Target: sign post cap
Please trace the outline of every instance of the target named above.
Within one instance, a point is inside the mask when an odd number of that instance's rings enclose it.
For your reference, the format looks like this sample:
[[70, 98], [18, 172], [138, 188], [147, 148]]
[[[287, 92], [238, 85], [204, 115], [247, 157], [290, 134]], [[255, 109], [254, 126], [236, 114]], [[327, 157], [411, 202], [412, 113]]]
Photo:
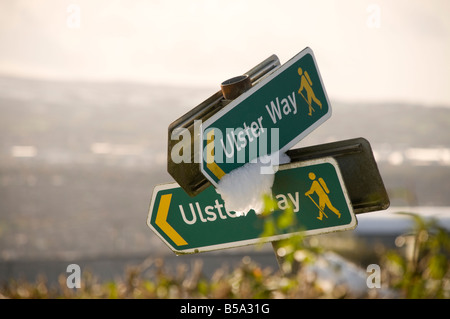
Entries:
[[250, 77], [246, 74], [242, 75], [240, 75], [229, 79], [221, 83], [221, 88], [224, 98], [228, 100], [232, 100], [236, 98], [243, 93], [252, 87], [252, 85]]

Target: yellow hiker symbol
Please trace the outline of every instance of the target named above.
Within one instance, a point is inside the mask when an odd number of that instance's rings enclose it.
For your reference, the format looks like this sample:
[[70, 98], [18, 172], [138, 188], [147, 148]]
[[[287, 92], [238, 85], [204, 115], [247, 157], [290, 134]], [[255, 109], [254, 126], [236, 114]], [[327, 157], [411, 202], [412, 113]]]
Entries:
[[[327, 207], [333, 212], [340, 218], [341, 214], [332, 204], [327, 194], [331, 193], [322, 177], [316, 180], [316, 175], [311, 171], [308, 176], [313, 181], [311, 187], [309, 191], [305, 193], [305, 197], [307, 195], [316, 206], [319, 210], [319, 215], [317, 218], [322, 221], [323, 216], [328, 217], [323, 210]], [[318, 205], [310, 195], [316, 193], [319, 199], [319, 203]]]
[[[312, 101], [314, 101], [322, 110], [322, 104], [319, 99], [317, 99], [312, 88], [313, 83], [312, 82], [307, 71], [303, 71], [301, 67], [299, 67], [298, 70], [298, 74], [300, 75], [301, 79], [300, 87], [298, 91], [298, 92], [304, 99], [308, 104], [309, 106], [309, 111], [308, 115], [311, 116], [313, 111], [315, 112], [315, 110], [312, 106]], [[306, 98], [301, 91], [305, 90], [307, 98]]]

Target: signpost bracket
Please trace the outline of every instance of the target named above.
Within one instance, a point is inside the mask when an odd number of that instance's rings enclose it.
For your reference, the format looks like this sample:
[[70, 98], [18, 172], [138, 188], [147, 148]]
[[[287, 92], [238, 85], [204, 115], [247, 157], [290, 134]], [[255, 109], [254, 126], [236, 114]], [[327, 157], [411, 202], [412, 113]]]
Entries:
[[330, 156], [334, 158], [337, 162], [341, 171], [355, 214], [387, 209], [390, 204], [389, 198], [382, 179], [369, 142], [363, 137], [318, 145], [302, 148], [288, 150], [286, 154], [291, 158], [291, 162], [296, 162], [320, 158]]

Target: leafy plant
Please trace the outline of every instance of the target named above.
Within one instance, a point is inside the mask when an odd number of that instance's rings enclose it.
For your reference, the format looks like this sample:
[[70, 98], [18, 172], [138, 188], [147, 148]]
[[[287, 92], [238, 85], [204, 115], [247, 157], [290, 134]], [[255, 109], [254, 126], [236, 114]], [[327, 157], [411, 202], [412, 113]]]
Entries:
[[[179, 263], [175, 271], [170, 271], [161, 258], [149, 258], [142, 263], [128, 267], [122, 277], [112, 281], [101, 282], [93, 273], [87, 270], [82, 272], [81, 289], [67, 289], [65, 276], [61, 275], [57, 286], [50, 286], [45, 277], [39, 275], [34, 283], [21, 280], [11, 280], [0, 286], [0, 298], [134, 298], [325, 298], [351, 298], [356, 296], [345, 287], [337, 286], [325, 290], [317, 277], [306, 271], [308, 265], [315, 265], [324, 250], [310, 244], [309, 238], [299, 235], [277, 242], [274, 246], [277, 252], [282, 271], [262, 267], [255, 263], [248, 257], [244, 257], [240, 265], [230, 271], [220, 267], [209, 279], [203, 273], [203, 264], [199, 261], [194, 262], [190, 267], [183, 263]], [[411, 233], [397, 238], [398, 245], [406, 249], [406, 254], [402, 253], [400, 249], [388, 251], [380, 257], [380, 268], [382, 272], [382, 285], [394, 292], [394, 296], [401, 298], [450, 298], [450, 264], [448, 258], [450, 254], [450, 234], [434, 220], [425, 219], [417, 215], [403, 212], [414, 220], [414, 227]], [[263, 216], [269, 225], [264, 230], [265, 234], [292, 226], [288, 221], [292, 212], [288, 210], [276, 218], [267, 211]], [[372, 298], [381, 296], [373, 290], [361, 297]]]
[[388, 279], [390, 286], [401, 291], [404, 297], [409, 298], [450, 298], [450, 264], [448, 259], [450, 255], [450, 234], [433, 219], [425, 219], [417, 214], [405, 213], [399, 213], [411, 217], [414, 221], [414, 228], [412, 232], [402, 236], [397, 239], [397, 245], [406, 247], [406, 253], [402, 255], [397, 251], [392, 250], [387, 253], [383, 261], [385, 265], [385, 269], [384, 276]]

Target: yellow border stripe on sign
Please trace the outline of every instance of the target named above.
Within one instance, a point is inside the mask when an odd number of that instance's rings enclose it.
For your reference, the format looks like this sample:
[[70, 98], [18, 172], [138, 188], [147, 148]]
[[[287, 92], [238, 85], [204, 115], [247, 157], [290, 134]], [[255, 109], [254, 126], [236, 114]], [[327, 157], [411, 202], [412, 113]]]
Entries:
[[217, 164], [214, 160], [214, 156], [213, 152], [215, 151], [214, 148], [214, 130], [212, 130], [207, 133], [207, 142], [208, 140], [207, 147], [207, 168], [220, 180], [225, 174], [225, 173]]
[[175, 231], [172, 226], [168, 224], [167, 219], [169, 209], [171, 200], [172, 194], [165, 194], [167, 195], [162, 195], [160, 201], [157, 213], [155, 222], [158, 227], [160, 227], [163, 232], [178, 246], [181, 246], [189, 244]]

